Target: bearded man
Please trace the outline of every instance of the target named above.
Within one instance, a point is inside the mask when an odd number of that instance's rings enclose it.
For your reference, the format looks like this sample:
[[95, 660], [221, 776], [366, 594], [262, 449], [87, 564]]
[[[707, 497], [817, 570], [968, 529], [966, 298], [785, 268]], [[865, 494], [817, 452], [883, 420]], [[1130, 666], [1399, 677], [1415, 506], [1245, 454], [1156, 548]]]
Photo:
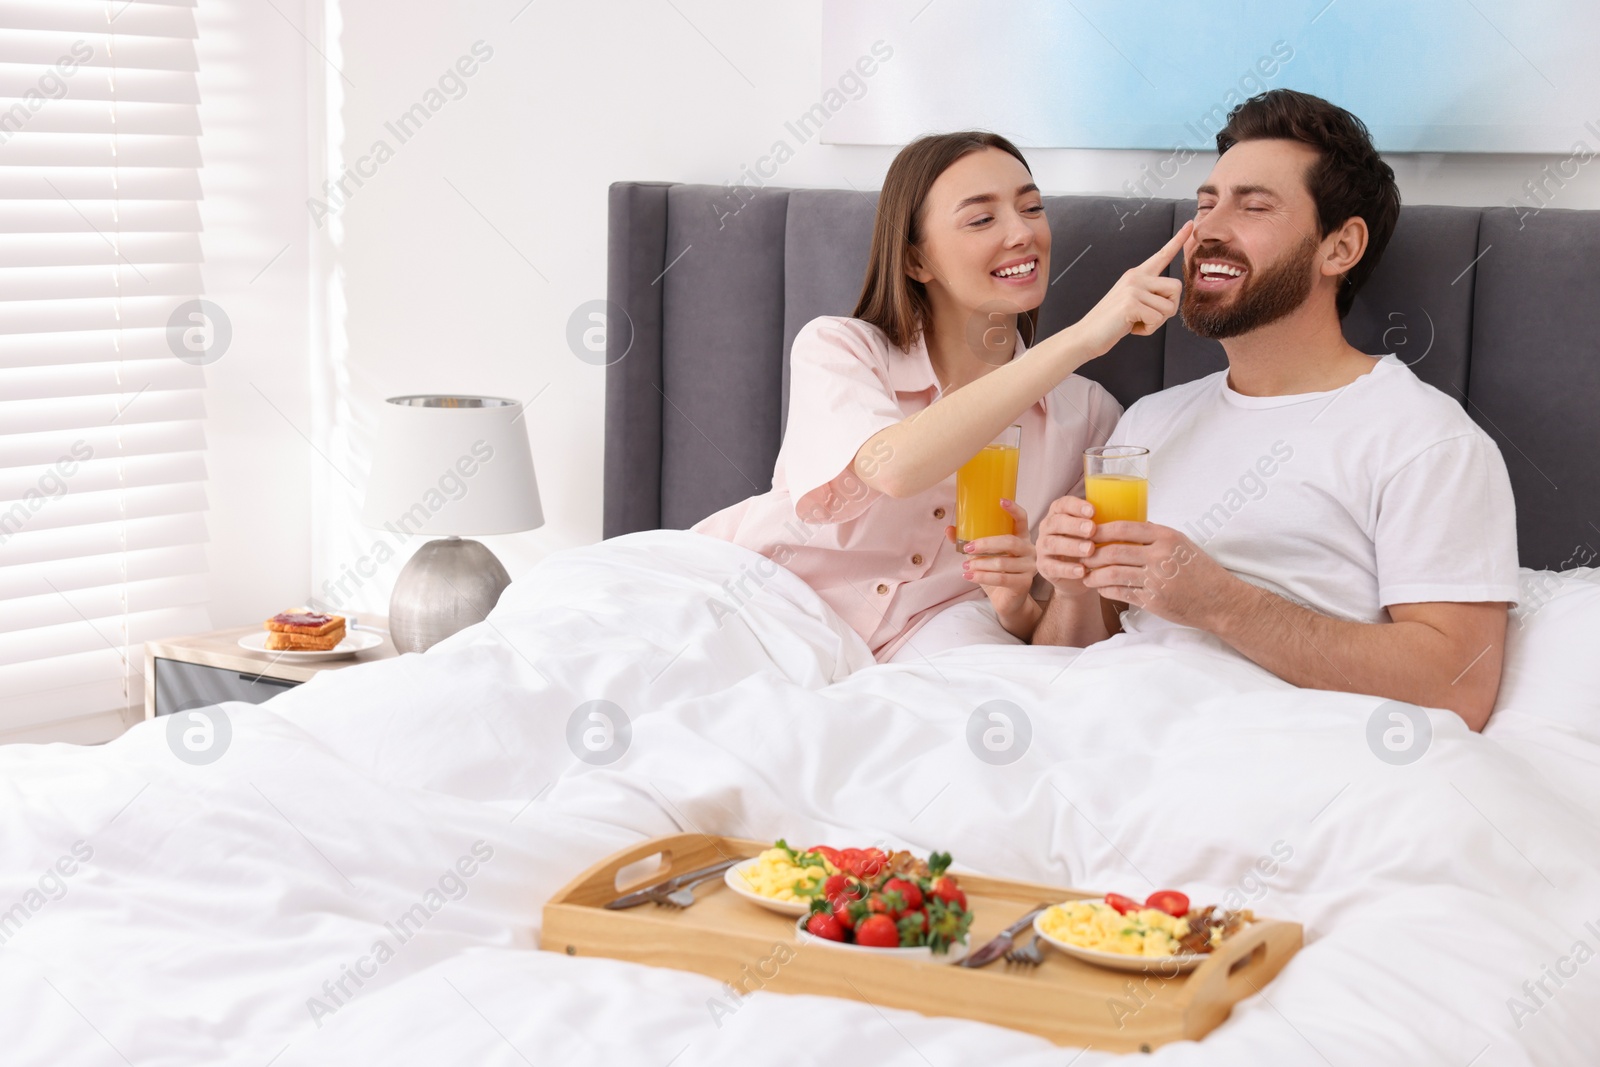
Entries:
[[1196, 227], [1184, 246], [1183, 322], [1195, 333], [1222, 341], [1229, 369], [1146, 397], [1125, 412], [1108, 443], [1149, 448], [1150, 522], [1094, 522], [1090, 504], [1072, 495], [1056, 499], [1039, 527], [1038, 567], [1055, 591], [1032, 642], [1084, 647], [1122, 632], [1152, 634], [1182, 626], [1202, 631], [1297, 686], [1368, 694], [1456, 712], [1475, 731], [1485, 726], [1498, 693], [1509, 606], [1518, 596], [1514, 503], [1504, 462], [1496, 446], [1453, 399], [1422, 382], [1396, 356], [1363, 354], [1344, 339], [1340, 321], [1376, 265], [1399, 217], [1399, 189], [1359, 119], [1323, 99], [1290, 90], [1272, 90], [1238, 106], [1217, 138], [1220, 159], [1197, 193]]

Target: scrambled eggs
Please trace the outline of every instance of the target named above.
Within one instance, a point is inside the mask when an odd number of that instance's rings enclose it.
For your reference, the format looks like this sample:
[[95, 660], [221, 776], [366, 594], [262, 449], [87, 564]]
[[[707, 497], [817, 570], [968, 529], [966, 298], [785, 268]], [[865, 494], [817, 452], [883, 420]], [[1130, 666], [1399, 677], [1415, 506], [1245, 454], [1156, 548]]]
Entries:
[[1190, 932], [1187, 918], [1174, 917], [1156, 909], [1146, 908], [1123, 915], [1103, 902], [1083, 900], [1053, 906], [1042, 914], [1039, 925], [1049, 936], [1082, 948], [1139, 957], [1168, 957], [1181, 953], [1178, 939]]
[[743, 869], [740, 873], [749, 889], [759, 895], [781, 901], [799, 901], [803, 899], [795, 890], [816, 888], [831, 874], [839, 873], [818, 856], [818, 865], [802, 867], [792, 862], [788, 853], [781, 849], [773, 848], [760, 853], [757, 863]]

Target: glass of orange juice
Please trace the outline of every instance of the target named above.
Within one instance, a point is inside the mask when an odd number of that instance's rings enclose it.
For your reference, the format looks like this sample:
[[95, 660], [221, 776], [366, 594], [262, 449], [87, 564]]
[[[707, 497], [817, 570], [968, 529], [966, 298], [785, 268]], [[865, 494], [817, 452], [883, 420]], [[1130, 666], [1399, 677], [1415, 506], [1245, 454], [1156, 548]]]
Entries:
[[1014, 519], [1000, 504], [1001, 498], [1015, 501], [1020, 451], [1020, 425], [1011, 425], [957, 470], [957, 549], [964, 552], [967, 542], [980, 538], [1014, 533]]
[[1147, 521], [1149, 459], [1149, 449], [1133, 446], [1102, 446], [1085, 449], [1085, 498], [1094, 508], [1094, 523], [1099, 524], [1116, 521]]

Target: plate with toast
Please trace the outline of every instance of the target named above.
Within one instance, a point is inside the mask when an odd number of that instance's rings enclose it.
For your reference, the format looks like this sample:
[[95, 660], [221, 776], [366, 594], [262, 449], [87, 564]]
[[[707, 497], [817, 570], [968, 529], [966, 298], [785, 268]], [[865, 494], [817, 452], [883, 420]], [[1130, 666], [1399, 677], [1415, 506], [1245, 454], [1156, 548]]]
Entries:
[[294, 661], [324, 660], [348, 656], [382, 645], [382, 635], [372, 631], [347, 629], [345, 617], [308, 611], [281, 612], [265, 622], [263, 631], [241, 637], [238, 643], [244, 649]]

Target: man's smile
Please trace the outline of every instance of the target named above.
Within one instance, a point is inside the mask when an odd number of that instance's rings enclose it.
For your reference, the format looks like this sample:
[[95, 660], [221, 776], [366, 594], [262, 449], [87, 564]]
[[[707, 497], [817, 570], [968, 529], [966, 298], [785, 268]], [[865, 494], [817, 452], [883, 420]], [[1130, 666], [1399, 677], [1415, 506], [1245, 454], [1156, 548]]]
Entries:
[[1195, 272], [1195, 287], [1201, 291], [1221, 291], [1237, 286], [1248, 273], [1248, 268], [1222, 259], [1202, 259], [1197, 264]]

